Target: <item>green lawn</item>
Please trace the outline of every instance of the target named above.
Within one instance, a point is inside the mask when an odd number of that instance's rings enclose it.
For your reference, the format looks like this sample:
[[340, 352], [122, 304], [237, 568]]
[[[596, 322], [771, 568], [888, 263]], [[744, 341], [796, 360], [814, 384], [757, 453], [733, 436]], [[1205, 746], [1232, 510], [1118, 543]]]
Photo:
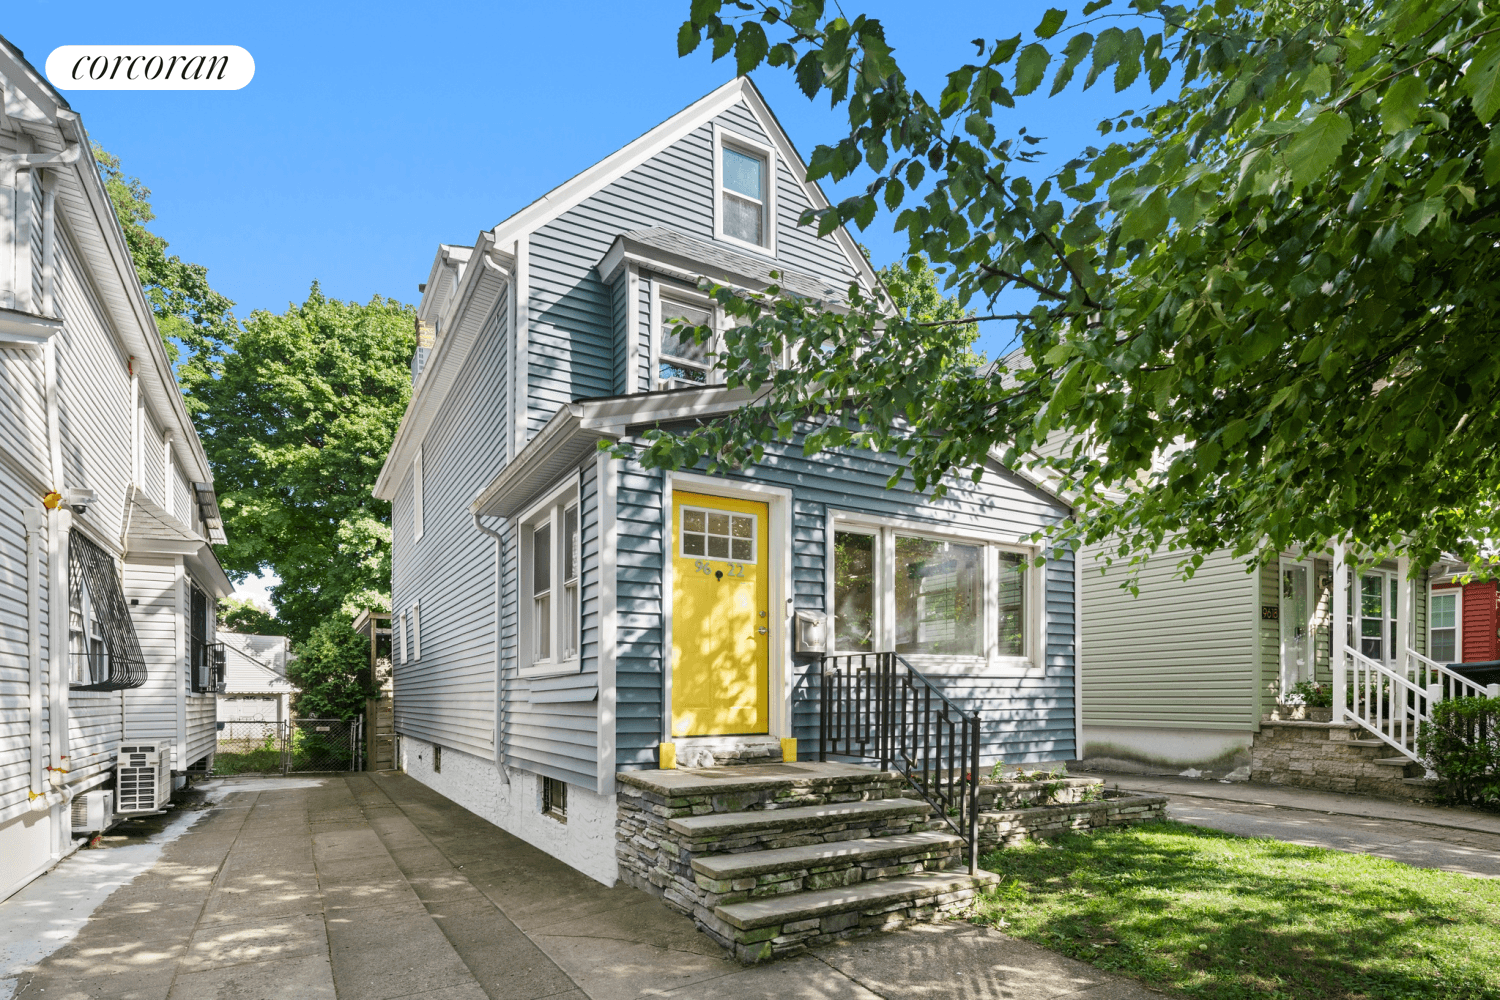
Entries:
[[980, 901], [974, 920], [1158, 988], [1205, 1000], [1276, 997], [1293, 998], [1500, 1000], [1500, 882], [1414, 867], [1383, 859], [1231, 835], [1165, 821], [996, 851], [982, 857], [983, 867], [1002, 876], [1001, 886]]

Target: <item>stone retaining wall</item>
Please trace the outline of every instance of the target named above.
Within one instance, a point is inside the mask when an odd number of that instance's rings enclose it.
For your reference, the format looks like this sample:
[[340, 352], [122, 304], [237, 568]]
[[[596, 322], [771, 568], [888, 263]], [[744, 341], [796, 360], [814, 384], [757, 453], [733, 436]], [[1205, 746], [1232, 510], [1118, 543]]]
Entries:
[[988, 850], [1000, 846], [1013, 846], [1030, 839], [1043, 839], [1067, 832], [1131, 825], [1165, 819], [1166, 798], [1162, 796], [1132, 795], [1090, 802], [1054, 805], [1013, 810], [980, 812], [980, 850]]
[[1439, 795], [1437, 783], [1406, 783], [1409, 773], [1420, 773], [1420, 766], [1403, 767], [1375, 762], [1400, 755], [1389, 745], [1359, 746], [1369, 736], [1359, 725], [1296, 721], [1263, 722], [1260, 732], [1255, 735], [1252, 750], [1251, 782], [1413, 801], [1435, 801]]

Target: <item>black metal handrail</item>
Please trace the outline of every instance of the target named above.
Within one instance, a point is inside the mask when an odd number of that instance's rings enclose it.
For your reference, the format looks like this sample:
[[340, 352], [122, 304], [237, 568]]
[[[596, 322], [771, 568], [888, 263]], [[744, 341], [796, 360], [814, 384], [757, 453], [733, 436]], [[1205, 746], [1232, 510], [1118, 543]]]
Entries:
[[819, 759], [826, 761], [830, 756], [879, 761], [883, 770], [897, 770], [967, 844], [970, 874], [978, 871], [979, 753], [980, 725], [978, 713], [965, 710], [941, 692], [934, 683], [893, 652], [829, 654], [822, 657]]

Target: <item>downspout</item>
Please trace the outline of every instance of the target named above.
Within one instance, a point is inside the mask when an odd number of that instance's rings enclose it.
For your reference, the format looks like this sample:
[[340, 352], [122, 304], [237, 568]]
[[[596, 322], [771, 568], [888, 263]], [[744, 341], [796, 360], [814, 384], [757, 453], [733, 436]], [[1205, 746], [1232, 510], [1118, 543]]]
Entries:
[[43, 685], [45, 670], [41, 647], [41, 557], [46, 519], [44, 510], [32, 507], [22, 509], [27, 535], [26, 564], [27, 588], [27, 613], [29, 684], [28, 698], [29, 728], [28, 750], [30, 769], [29, 794], [33, 802], [45, 794], [43, 754]]
[[484, 525], [478, 512], [470, 511], [475, 529], [494, 539], [494, 595], [495, 611], [493, 627], [494, 644], [495, 714], [494, 746], [496, 767], [505, 783], [509, 785], [509, 776], [505, 764], [504, 740], [506, 708], [506, 698], [502, 668], [500, 634], [502, 607], [502, 555], [503, 537], [500, 532]]

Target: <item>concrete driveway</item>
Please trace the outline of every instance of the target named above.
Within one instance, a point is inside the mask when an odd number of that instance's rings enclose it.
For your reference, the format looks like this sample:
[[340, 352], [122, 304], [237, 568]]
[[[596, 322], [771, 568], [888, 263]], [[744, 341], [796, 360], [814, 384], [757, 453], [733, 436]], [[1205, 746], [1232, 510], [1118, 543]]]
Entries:
[[157, 863], [109, 896], [70, 942], [19, 974], [15, 995], [33, 1000], [265, 1000], [287, 998], [494, 1000], [677, 998], [863, 1000], [870, 998], [1143, 1000], [1160, 994], [988, 929], [953, 922], [856, 940], [791, 960], [746, 970], [653, 896], [622, 886], [606, 888], [399, 774], [374, 773], [327, 777], [309, 781], [237, 785], [184, 836], [165, 847]]

